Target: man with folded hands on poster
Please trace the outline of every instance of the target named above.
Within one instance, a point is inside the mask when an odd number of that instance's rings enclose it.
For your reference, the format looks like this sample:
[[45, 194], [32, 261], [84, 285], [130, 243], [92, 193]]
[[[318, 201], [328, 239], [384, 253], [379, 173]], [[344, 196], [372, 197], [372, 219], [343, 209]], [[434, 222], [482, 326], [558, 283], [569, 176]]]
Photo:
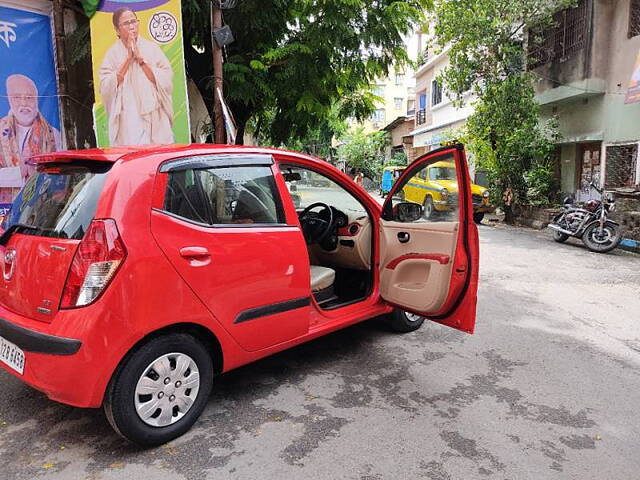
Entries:
[[169, 61], [158, 45], [139, 36], [139, 21], [135, 12], [126, 6], [115, 11], [113, 15], [113, 24], [119, 39], [108, 49], [99, 71], [100, 85], [100, 92], [108, 114], [110, 146], [171, 143], [175, 140], [172, 129], [173, 117], [172, 91], [173, 87], [173, 71]]
[[8, 115], [0, 119], [0, 203], [11, 203], [22, 185], [34, 171], [34, 166], [24, 164], [28, 158], [34, 155], [55, 151], [61, 149], [61, 138], [59, 130], [50, 125], [39, 110], [38, 103], [38, 90], [36, 85], [29, 77], [19, 74], [14, 74], [7, 77], [6, 84], [6, 92], [10, 108]]

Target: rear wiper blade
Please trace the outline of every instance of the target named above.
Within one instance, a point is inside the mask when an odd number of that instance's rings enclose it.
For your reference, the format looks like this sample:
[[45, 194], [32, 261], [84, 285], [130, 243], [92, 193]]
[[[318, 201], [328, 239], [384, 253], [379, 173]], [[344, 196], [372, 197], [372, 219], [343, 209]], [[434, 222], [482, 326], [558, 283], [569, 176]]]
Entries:
[[0, 237], [0, 245], [6, 246], [11, 236], [19, 230], [23, 229], [27, 230], [31, 229], [35, 229], [39, 228], [35, 226], [17, 223], [10, 226]]

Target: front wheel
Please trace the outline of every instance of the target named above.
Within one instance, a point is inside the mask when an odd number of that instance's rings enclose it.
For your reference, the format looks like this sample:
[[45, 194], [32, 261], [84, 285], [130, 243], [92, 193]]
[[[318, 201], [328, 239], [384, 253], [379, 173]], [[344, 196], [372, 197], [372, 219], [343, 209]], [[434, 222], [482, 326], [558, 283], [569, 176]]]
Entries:
[[204, 409], [211, 391], [214, 371], [211, 356], [202, 343], [189, 334], [172, 334], [153, 339], [129, 355], [113, 377], [107, 390], [103, 407], [108, 421], [117, 433], [126, 439], [141, 446], [156, 446], [177, 438], [187, 432], [196, 421]]
[[603, 227], [601, 232], [599, 224], [600, 223], [596, 222], [586, 228], [582, 237], [582, 240], [589, 250], [599, 253], [605, 253], [610, 251], [617, 247], [621, 239], [621, 229], [614, 224], [607, 222]]
[[423, 205], [423, 215], [426, 220], [429, 220], [433, 218], [435, 211], [435, 209], [433, 201], [431, 197], [430, 196], [426, 196]]
[[423, 325], [425, 319], [426, 318], [397, 308], [387, 316], [387, 323], [393, 331], [400, 333], [406, 333], [416, 331]]

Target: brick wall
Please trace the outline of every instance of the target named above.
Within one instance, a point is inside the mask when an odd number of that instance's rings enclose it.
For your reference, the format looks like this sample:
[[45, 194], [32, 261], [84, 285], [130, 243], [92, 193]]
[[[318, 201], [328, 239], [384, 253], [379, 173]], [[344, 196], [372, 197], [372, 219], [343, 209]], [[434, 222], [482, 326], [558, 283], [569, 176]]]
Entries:
[[634, 193], [616, 193], [616, 209], [613, 215], [612, 214], [613, 219], [621, 224], [624, 230], [624, 237], [638, 241], [640, 241], [640, 192]]

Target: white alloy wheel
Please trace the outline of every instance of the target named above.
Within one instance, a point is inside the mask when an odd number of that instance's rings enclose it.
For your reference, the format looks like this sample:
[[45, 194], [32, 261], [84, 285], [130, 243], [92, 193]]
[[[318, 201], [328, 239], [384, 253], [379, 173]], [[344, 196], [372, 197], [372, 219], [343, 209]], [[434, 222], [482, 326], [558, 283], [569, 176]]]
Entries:
[[165, 427], [173, 424], [180, 420], [192, 407], [197, 397], [200, 387], [200, 373], [194, 360], [189, 356], [183, 353], [170, 353], [161, 356], [147, 366], [137, 383], [135, 390], [135, 409], [138, 415], [143, 422], [153, 427]]

